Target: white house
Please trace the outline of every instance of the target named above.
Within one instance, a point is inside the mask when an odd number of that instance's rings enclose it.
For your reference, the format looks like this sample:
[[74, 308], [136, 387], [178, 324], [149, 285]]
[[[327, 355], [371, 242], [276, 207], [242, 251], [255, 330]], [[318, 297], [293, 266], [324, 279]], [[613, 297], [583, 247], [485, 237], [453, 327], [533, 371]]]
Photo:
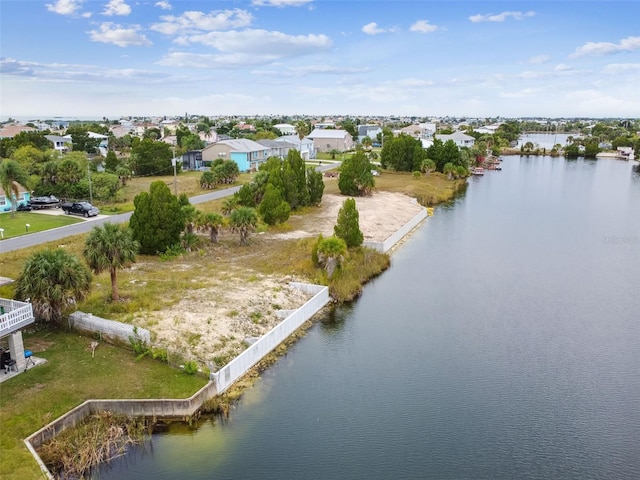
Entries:
[[296, 127], [293, 125], [285, 123], [281, 123], [283, 124], [279, 124], [273, 125], [273, 127], [279, 130], [283, 136], [292, 135], [296, 134]]
[[460, 131], [456, 131], [453, 134], [447, 135], [436, 134], [436, 138], [440, 139], [444, 143], [448, 141], [448, 140], [452, 140], [458, 147], [465, 147], [472, 148], [475, 142], [475, 138], [464, 133]]
[[303, 160], [310, 160], [316, 158], [316, 151], [315, 146], [313, 140], [306, 137], [301, 140], [297, 135], [286, 135], [288, 136], [283, 136], [276, 139], [277, 142], [282, 142], [295, 145], [295, 148], [298, 149]]
[[53, 145], [54, 150], [59, 154], [63, 154], [70, 150], [71, 141], [67, 138], [55, 135], [45, 135], [45, 138], [50, 141]]
[[272, 157], [276, 157], [282, 159], [286, 158], [290, 150], [299, 150], [299, 142], [296, 144], [284, 141], [272, 140], [268, 139], [256, 140], [257, 144], [258, 143], [269, 149], [267, 153], [267, 158]]
[[374, 143], [378, 141], [377, 138], [378, 134], [382, 134], [382, 128], [378, 125], [374, 125], [369, 124], [365, 125], [358, 125], [358, 140], [360, 144], [365, 137], [369, 137]]
[[350, 133], [345, 130], [325, 129], [314, 129], [307, 137], [313, 141], [316, 151], [321, 152], [327, 152], [332, 150], [336, 150], [343, 152], [350, 150], [354, 148], [354, 142]]

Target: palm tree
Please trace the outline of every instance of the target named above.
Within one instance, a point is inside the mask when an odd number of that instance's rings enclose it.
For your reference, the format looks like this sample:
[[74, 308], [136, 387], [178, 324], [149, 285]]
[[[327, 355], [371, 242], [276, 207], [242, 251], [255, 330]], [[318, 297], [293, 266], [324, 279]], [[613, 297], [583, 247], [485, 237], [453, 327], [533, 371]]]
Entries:
[[196, 220], [196, 225], [199, 230], [206, 231], [208, 230], [210, 234], [210, 239], [211, 243], [218, 243], [218, 237], [220, 229], [224, 223], [224, 219], [221, 215], [216, 213], [211, 212], [209, 213], [199, 215]]
[[26, 188], [29, 182], [29, 176], [19, 163], [13, 160], [8, 159], [1, 162], [0, 165], [0, 185], [8, 197], [10, 197], [11, 211], [11, 218], [15, 218], [16, 201], [19, 194], [19, 188], [21, 185]]
[[255, 209], [247, 207], [240, 207], [231, 212], [230, 220], [231, 230], [240, 234], [240, 245], [248, 245], [248, 240], [249, 232], [255, 230], [257, 223], [257, 215]]
[[59, 323], [62, 318], [62, 312], [65, 306], [71, 306], [84, 299], [90, 290], [91, 284], [91, 271], [74, 255], [61, 248], [38, 251], [31, 255], [25, 262], [21, 273], [16, 284], [15, 295], [17, 299], [26, 300], [30, 299], [37, 317], [47, 321]]
[[140, 246], [138, 242], [134, 240], [132, 231], [127, 227], [107, 222], [103, 225], [94, 227], [86, 239], [83, 254], [90, 268], [96, 275], [106, 270], [110, 272], [112, 291], [112, 301], [119, 301], [119, 294], [117, 282], [117, 270], [129, 266], [134, 263]]
[[449, 180], [451, 180], [453, 175], [455, 172], [455, 165], [449, 162], [444, 165], [443, 169], [443, 173], [447, 176]]
[[297, 122], [295, 126], [296, 132], [300, 140], [300, 149], [299, 149], [301, 157], [302, 157], [304, 161], [304, 157], [302, 155], [302, 141], [310, 132], [309, 124], [306, 122], [301, 120]]
[[238, 199], [235, 195], [230, 197], [229, 197], [223, 201], [222, 207], [222, 211], [223, 215], [228, 216], [230, 216], [234, 210], [235, 211], [238, 207]]
[[333, 236], [319, 241], [317, 248], [317, 252], [318, 260], [324, 267], [327, 272], [329, 278], [331, 278], [336, 268], [338, 268], [343, 260], [344, 256], [347, 252], [347, 244], [343, 239]]

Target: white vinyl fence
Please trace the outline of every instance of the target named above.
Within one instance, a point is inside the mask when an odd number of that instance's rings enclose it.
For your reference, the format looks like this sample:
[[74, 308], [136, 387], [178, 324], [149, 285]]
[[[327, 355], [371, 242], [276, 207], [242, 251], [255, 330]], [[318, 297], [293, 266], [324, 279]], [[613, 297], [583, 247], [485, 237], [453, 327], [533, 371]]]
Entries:
[[215, 382], [217, 392], [222, 393], [230, 386], [303, 324], [325, 306], [329, 301], [329, 292], [326, 286], [298, 283], [291, 283], [291, 286], [302, 289], [306, 292], [314, 294], [303, 306], [289, 314], [284, 320], [217, 372], [211, 374], [211, 380]]

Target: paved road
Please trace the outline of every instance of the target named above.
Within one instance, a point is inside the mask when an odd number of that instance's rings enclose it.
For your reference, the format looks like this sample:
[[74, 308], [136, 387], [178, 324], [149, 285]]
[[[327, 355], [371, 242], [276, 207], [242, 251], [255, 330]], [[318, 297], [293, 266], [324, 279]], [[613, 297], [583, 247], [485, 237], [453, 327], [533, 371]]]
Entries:
[[[96, 225], [100, 225], [107, 222], [116, 223], [122, 223], [126, 222], [130, 219], [132, 212], [109, 216], [103, 215], [88, 219], [83, 222], [71, 225], [2, 240], [0, 240], [0, 253], [5, 253], [16, 250], [35, 246], [44, 243], [61, 239], [70, 236], [89, 232]], [[241, 186], [237, 186], [211, 192], [195, 196], [190, 198], [191, 204], [198, 204], [222, 198], [231, 195], [238, 190]]]
[[[7, 239], [0, 240], [0, 254], [12, 251], [35, 246], [44, 243], [61, 239], [70, 236], [89, 232], [96, 225], [100, 225], [107, 222], [116, 223], [122, 223], [127, 222], [130, 218], [133, 212], [128, 212], [122, 214], [109, 216], [103, 215], [89, 219], [83, 222], [58, 228]], [[241, 188], [241, 185], [232, 187], [195, 196], [190, 198], [191, 204], [198, 204], [230, 196]], [[321, 172], [336, 168], [340, 166], [340, 162], [326, 162], [317, 166], [316, 169]]]

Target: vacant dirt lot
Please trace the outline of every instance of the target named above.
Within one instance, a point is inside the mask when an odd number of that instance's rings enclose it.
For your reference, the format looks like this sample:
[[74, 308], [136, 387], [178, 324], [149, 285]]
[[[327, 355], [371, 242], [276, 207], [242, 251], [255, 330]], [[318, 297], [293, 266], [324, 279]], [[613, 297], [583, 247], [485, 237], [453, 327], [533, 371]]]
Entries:
[[[294, 278], [273, 278], [244, 271], [229, 274], [224, 280], [212, 280], [208, 287], [190, 291], [187, 297], [169, 309], [144, 315], [136, 319], [134, 323], [149, 329], [157, 342], [190, 358], [195, 358], [206, 364], [215, 359], [215, 365], [220, 366], [234, 357], [246, 347], [246, 341], [264, 334], [281, 320], [278, 311], [298, 308], [308, 300], [307, 295], [290, 287], [289, 283]], [[378, 192], [369, 197], [356, 199], [359, 216], [360, 227], [366, 240], [383, 241], [423, 209], [413, 198], [398, 193]], [[321, 208], [317, 213], [306, 215], [302, 218], [292, 219], [292, 223], [303, 225], [298, 229], [286, 233], [273, 235], [272, 238], [301, 238], [321, 234], [330, 236], [345, 197], [337, 195], [324, 195]]]

